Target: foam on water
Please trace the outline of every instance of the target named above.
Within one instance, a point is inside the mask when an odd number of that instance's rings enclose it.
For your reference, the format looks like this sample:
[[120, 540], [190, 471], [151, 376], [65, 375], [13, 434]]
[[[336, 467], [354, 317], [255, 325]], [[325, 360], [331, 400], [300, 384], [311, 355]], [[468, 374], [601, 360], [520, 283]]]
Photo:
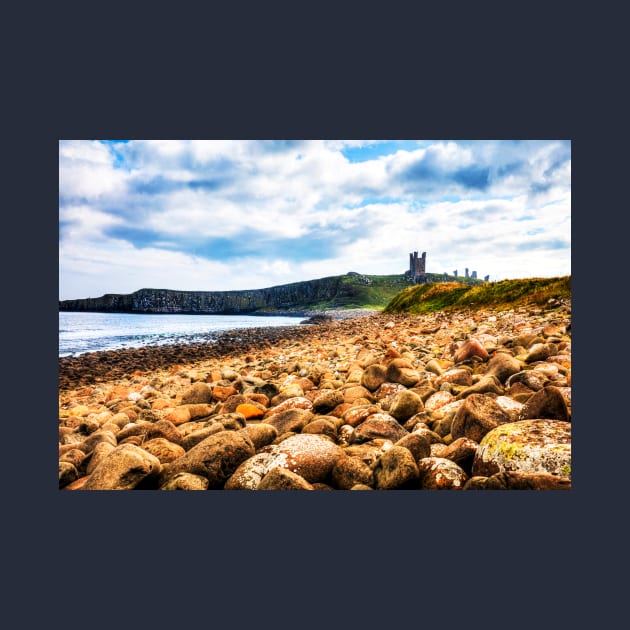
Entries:
[[114, 313], [59, 312], [59, 356], [76, 356], [88, 352], [159, 345], [211, 341], [213, 336], [223, 331], [247, 328], [290, 326], [299, 325], [305, 317], [236, 315], [141, 314]]

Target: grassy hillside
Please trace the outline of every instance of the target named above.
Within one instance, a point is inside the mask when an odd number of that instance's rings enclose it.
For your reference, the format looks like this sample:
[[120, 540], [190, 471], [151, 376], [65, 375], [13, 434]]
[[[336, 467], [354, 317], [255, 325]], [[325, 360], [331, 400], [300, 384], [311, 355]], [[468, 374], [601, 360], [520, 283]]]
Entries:
[[344, 308], [351, 309], [356, 308], [382, 310], [399, 292], [410, 285], [403, 275], [391, 275], [379, 276], [350, 273], [340, 277], [340, 286], [335, 296], [329, 300], [321, 302], [315, 305], [308, 305], [313, 309], [337, 309]]
[[520, 279], [484, 283], [474, 286], [466, 286], [455, 282], [431, 283], [407, 287], [395, 296], [384, 309], [384, 313], [404, 313], [419, 314], [443, 310], [447, 311], [483, 307], [490, 307], [498, 309], [506, 309], [528, 304], [544, 305], [551, 299], [571, 299], [571, 276], [564, 277]]
[[[351, 309], [356, 308], [382, 310], [402, 291], [413, 286], [403, 274], [397, 275], [365, 275], [351, 272], [343, 276], [339, 276], [340, 286], [336, 295], [328, 301], [321, 302], [315, 305], [309, 305], [309, 308], [320, 309], [337, 309], [344, 308]], [[465, 282], [469, 285], [478, 285], [484, 282], [479, 279], [461, 277], [459, 282]], [[426, 274], [428, 278], [443, 279], [444, 274]], [[452, 280], [456, 279], [452, 276], [448, 276]]]

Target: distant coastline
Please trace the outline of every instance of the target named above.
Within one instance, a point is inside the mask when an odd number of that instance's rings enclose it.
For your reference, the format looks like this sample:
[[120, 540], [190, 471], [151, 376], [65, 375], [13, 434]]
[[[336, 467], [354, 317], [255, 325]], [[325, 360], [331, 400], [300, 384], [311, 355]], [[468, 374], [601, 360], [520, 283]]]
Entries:
[[308, 316], [321, 312], [354, 309], [381, 310], [400, 291], [411, 284], [402, 274], [393, 276], [365, 276], [352, 272], [344, 276], [335, 276], [260, 289], [229, 291], [186, 291], [144, 288], [130, 294], [107, 294], [100, 297], [59, 301], [59, 311], [139, 313], [213, 314], [222, 315], [230, 314]]

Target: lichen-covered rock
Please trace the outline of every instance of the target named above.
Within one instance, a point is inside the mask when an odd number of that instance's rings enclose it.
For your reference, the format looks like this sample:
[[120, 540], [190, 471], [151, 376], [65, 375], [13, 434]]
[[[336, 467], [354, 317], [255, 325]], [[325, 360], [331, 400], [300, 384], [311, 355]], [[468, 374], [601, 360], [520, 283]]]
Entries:
[[450, 432], [454, 439], [465, 437], [479, 443], [485, 434], [497, 426], [510, 420], [509, 416], [491, 397], [480, 394], [471, 394], [459, 408], [453, 419]]
[[343, 450], [331, 440], [321, 435], [309, 434], [302, 434], [289, 437], [274, 447], [274, 452], [278, 453], [284, 467], [295, 472], [311, 483], [325, 481], [329, 476], [335, 463], [339, 458], [344, 456]]
[[256, 490], [264, 476], [274, 467], [281, 465], [281, 461], [278, 457], [277, 452], [262, 452], [254, 455], [241, 463], [225, 483], [224, 490]]
[[153, 488], [162, 467], [158, 458], [138, 446], [131, 444], [123, 444], [112, 450], [99, 464], [92, 472], [83, 487], [84, 490], [131, 490], [140, 487]]
[[571, 423], [556, 420], [530, 419], [500, 425], [485, 435], [480, 442], [473, 462], [472, 473], [476, 476], [490, 476], [498, 472], [511, 471], [530, 473], [545, 473], [570, 478], [571, 474]]
[[250, 439], [240, 431], [224, 430], [208, 437], [193, 447], [178, 459], [164, 466], [160, 479], [161, 486], [169, 479], [179, 472], [188, 472], [206, 477], [209, 482], [208, 489], [221, 488], [226, 481], [243, 461], [254, 455], [255, 449]]
[[466, 472], [454, 462], [446, 458], [432, 456], [419, 460], [417, 463], [421, 488], [429, 490], [462, 490], [469, 477]]
[[162, 485], [159, 489], [162, 490], [178, 490], [182, 491], [187, 490], [206, 490], [208, 487], [208, 479], [202, 476], [184, 472], [182, 472], [177, 474]]

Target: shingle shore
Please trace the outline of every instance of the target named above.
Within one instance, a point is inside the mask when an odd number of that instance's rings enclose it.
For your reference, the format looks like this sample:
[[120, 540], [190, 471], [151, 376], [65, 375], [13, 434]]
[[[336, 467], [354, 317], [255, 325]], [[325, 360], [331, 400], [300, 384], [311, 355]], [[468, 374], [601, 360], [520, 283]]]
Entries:
[[161, 489], [202, 490], [570, 489], [571, 466], [571, 311], [569, 302], [550, 302], [544, 307], [527, 307], [506, 311], [483, 310], [415, 316], [375, 314], [314, 325], [240, 330], [222, 334], [207, 342], [94, 353], [59, 359], [59, 488], [103, 490]]

